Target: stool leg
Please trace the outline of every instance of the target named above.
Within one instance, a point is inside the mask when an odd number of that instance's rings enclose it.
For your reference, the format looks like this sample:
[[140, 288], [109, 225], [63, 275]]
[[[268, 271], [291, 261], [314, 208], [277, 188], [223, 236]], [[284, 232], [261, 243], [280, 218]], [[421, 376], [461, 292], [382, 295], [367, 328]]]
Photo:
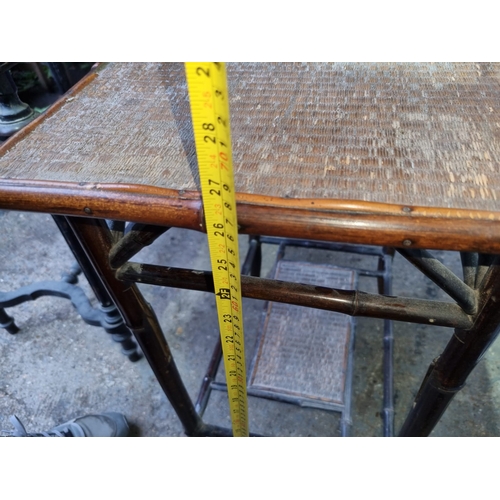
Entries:
[[[384, 378], [383, 401], [383, 437], [394, 437], [394, 371], [393, 367], [394, 349], [393, 321], [385, 318], [384, 323], [383, 350], [383, 374]], [[385, 249], [384, 255], [379, 258], [378, 270], [384, 273], [383, 277], [378, 279], [379, 294], [392, 295], [392, 262], [394, 254], [394, 249]]]
[[78, 263], [79, 267], [86, 277], [100, 305], [101, 310], [105, 313], [109, 327], [105, 328], [106, 332], [109, 333], [114, 341], [120, 343], [122, 352], [125, 355], [133, 362], [138, 361], [141, 357], [131, 333], [125, 325], [110, 296], [97, 275], [91, 263], [73, 232], [64, 216], [53, 215], [54, 220], [64, 238]]
[[97, 274], [101, 279], [104, 286], [116, 305], [127, 326], [133, 333], [161, 386], [181, 421], [187, 434], [192, 435], [204, 434], [207, 427], [202, 422], [196, 412], [175, 364], [170, 350], [153, 310], [143, 297], [136, 285], [119, 281], [109, 263], [109, 253], [112, 246], [112, 236], [104, 220], [75, 217], [67, 217], [66, 220], [85, 251]]
[[498, 335], [500, 322], [500, 309], [498, 305], [500, 298], [500, 257], [496, 257], [486, 273], [479, 289], [479, 312], [476, 316], [472, 327], [468, 330], [456, 330], [442, 354], [430, 366], [415, 400], [412, 408], [400, 432], [400, 436], [426, 436], [430, 434], [453, 398], [464, 385], [468, 376]]

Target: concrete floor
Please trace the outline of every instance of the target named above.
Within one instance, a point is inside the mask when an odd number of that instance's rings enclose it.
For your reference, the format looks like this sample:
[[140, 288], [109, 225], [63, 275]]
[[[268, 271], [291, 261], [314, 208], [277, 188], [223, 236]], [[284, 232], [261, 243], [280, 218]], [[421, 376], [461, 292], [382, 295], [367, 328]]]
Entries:
[[[102, 329], [85, 325], [68, 301], [61, 298], [46, 297], [9, 309], [21, 330], [16, 336], [0, 331], [0, 429], [10, 429], [8, 417], [16, 413], [30, 432], [41, 431], [82, 414], [114, 410], [125, 413], [133, 426], [133, 436], [183, 436], [183, 429], [145, 360], [132, 364]], [[155, 310], [190, 394], [195, 399], [218, 333], [213, 296], [199, 292], [142, 286], [142, 291]], [[73, 258], [51, 218], [46, 215], [2, 211], [0, 215], [0, 291], [10, 291], [37, 280], [58, 280], [61, 272], [71, 267]], [[500, 436], [498, 416], [500, 409], [500, 349], [496, 343], [476, 368], [464, 389], [459, 393], [434, 431], [432, 436]], [[382, 320], [359, 318], [357, 323], [352, 402], [352, 436], [380, 436], [382, 432], [380, 412], [382, 403]], [[395, 323], [395, 409], [396, 431], [400, 428], [430, 362], [442, 350], [451, 334], [451, 329]], [[250, 431], [267, 435], [292, 436], [338, 436], [338, 415], [327, 411], [300, 408], [285, 403], [249, 398]], [[135, 259], [181, 267], [209, 269], [205, 235], [181, 230], [170, 230]], [[394, 264], [394, 294], [426, 298], [444, 298], [444, 294], [397, 254]], [[260, 301], [244, 299], [244, 312], [247, 356], [250, 363], [263, 306]], [[207, 423], [229, 426], [225, 393], [214, 392], [205, 416]], [[353, 256], [346, 258], [323, 253], [313, 255], [313, 250], [300, 250], [297, 255], [299, 259], [360, 265], [365, 257]], [[434, 254], [460, 275], [459, 255], [446, 252]], [[375, 292], [374, 279], [360, 279], [360, 289]], [[269, 269], [273, 261], [272, 251], [266, 249], [264, 268]], [[81, 285], [90, 296], [89, 287], [82, 277]], [[246, 238], [241, 237], [241, 247], [245, 246]]]

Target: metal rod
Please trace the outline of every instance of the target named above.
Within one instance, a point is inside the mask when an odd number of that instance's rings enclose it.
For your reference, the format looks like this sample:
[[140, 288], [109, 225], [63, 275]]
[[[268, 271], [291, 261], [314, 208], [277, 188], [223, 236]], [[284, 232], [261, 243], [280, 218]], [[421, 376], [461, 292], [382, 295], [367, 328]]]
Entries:
[[500, 309], [497, 305], [500, 301], [500, 257], [496, 257], [487, 272], [481, 284], [479, 300], [479, 311], [472, 326], [467, 329], [457, 329], [441, 355], [431, 365], [417, 395], [400, 433], [401, 436], [426, 436], [430, 434], [451, 401], [464, 385], [469, 375], [498, 335], [500, 322]]
[[[249, 396], [252, 396], [291, 404], [306, 408], [313, 408], [330, 411], [333, 411], [341, 413], [345, 406], [333, 403], [327, 403], [319, 400], [317, 401], [305, 399], [284, 393], [261, 390], [250, 387], [247, 392]], [[213, 389], [219, 391], [227, 392], [227, 384], [224, 382], [215, 382], [211, 384]]]
[[[222, 359], [222, 348], [220, 336], [217, 336], [217, 342], [215, 346], [205, 375], [203, 379], [195, 406], [195, 409], [199, 416], [202, 417], [207, 406], [219, 366]], [[258, 236], [251, 236], [249, 246], [244, 263], [242, 267], [241, 274], [259, 274], [261, 261], [261, 246]]]
[[208, 368], [201, 385], [197, 400], [195, 404], [195, 409], [199, 416], [202, 417], [206, 409], [215, 378], [222, 358], [222, 347], [220, 339], [220, 336], [218, 336], [217, 342], [212, 353]]
[[125, 221], [109, 220], [108, 223], [111, 232], [113, 243], [115, 243], [119, 241], [123, 236], [125, 231]]
[[383, 357], [384, 371], [383, 407], [383, 433], [384, 437], [390, 437], [394, 436], [394, 387], [394, 374], [393, 365], [394, 347], [393, 324], [392, 320], [384, 320], [384, 336], [383, 341], [384, 353]]
[[477, 309], [477, 298], [473, 289], [468, 286], [450, 270], [426, 250], [406, 249], [396, 249], [402, 255], [458, 303], [464, 310], [467, 314], [474, 314]]
[[[392, 437], [394, 434], [394, 395], [393, 382], [394, 378], [393, 367], [394, 338], [393, 333], [393, 321], [385, 318], [384, 323], [383, 352], [383, 370], [384, 374], [383, 399], [383, 409], [382, 413], [383, 419], [383, 433], [384, 437]], [[379, 269], [383, 270], [384, 274], [382, 282], [379, 284], [380, 292], [387, 295], [392, 295], [392, 263], [394, 252], [393, 250], [384, 255], [379, 261]]]
[[493, 261], [495, 255], [485, 254], [479, 254], [478, 256], [477, 273], [476, 271], [475, 287], [476, 289], [481, 287], [481, 284], [485, 276], [488, 271], [489, 267]]
[[250, 237], [249, 247], [245, 259], [241, 269], [241, 274], [246, 275], [250, 274], [253, 276], [258, 276], [260, 273], [261, 257], [261, 245], [259, 237]]
[[475, 283], [478, 261], [478, 254], [470, 252], [460, 252], [464, 279], [464, 283], [471, 288], [475, 288]]
[[261, 243], [266, 244], [278, 244], [282, 243], [287, 246], [291, 246], [313, 248], [330, 250], [360, 254], [379, 256], [383, 254], [382, 247], [362, 245], [354, 245], [335, 243], [324, 242], [311, 240], [306, 240], [286, 238], [271, 237], [261, 236], [260, 239]]
[[[354, 316], [363, 316], [450, 327], [468, 328], [472, 323], [471, 318], [457, 305], [452, 303], [400, 297], [391, 297], [354, 291], [328, 288], [247, 276], [242, 276], [242, 296], [335, 311]], [[212, 273], [208, 271], [192, 270], [129, 262], [120, 268], [116, 273], [117, 278], [121, 280], [209, 292], [214, 292]]]
[[350, 319], [351, 325], [349, 338], [347, 366], [345, 368], [344, 400], [344, 404], [341, 412], [341, 416], [339, 424], [341, 437], [346, 437], [350, 435], [350, 431], [352, 424], [352, 404], [353, 380], [354, 354], [355, 342], [356, 318]]

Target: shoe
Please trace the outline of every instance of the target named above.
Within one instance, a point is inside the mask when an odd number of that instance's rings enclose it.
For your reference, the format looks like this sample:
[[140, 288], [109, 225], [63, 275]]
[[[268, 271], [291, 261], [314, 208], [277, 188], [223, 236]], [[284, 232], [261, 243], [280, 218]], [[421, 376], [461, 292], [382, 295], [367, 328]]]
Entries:
[[124, 437], [129, 435], [129, 425], [124, 415], [116, 412], [101, 413], [103, 414], [88, 415], [76, 418], [53, 428], [46, 432], [38, 433], [27, 433], [25, 427], [15, 415], [9, 419], [16, 430], [9, 433], [11, 436], [18, 437]]

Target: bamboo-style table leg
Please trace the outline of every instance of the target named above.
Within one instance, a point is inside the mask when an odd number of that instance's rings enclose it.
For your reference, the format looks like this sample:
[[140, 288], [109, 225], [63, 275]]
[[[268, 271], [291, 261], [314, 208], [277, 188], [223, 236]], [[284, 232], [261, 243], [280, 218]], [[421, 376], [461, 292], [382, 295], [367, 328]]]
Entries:
[[102, 280], [104, 286], [119, 310], [127, 326], [133, 333], [161, 386], [181, 421], [187, 435], [229, 435], [227, 430], [204, 424], [196, 412], [175, 364], [172, 355], [153, 310], [145, 300], [135, 284], [123, 282], [116, 279], [114, 271], [110, 266], [108, 257], [112, 244], [112, 235], [104, 220], [73, 217], [67, 217], [66, 219], [87, 255], [95, 270]]
[[[400, 436], [426, 436], [430, 434], [456, 393], [463, 387], [468, 376], [498, 335], [500, 322], [500, 257], [495, 257], [484, 275], [481, 274], [481, 279], [477, 290], [479, 307], [471, 328], [467, 330], [456, 329], [453, 336], [441, 355], [430, 366], [415, 400], [412, 408], [400, 432]], [[480, 269], [478, 265], [478, 274]]]

